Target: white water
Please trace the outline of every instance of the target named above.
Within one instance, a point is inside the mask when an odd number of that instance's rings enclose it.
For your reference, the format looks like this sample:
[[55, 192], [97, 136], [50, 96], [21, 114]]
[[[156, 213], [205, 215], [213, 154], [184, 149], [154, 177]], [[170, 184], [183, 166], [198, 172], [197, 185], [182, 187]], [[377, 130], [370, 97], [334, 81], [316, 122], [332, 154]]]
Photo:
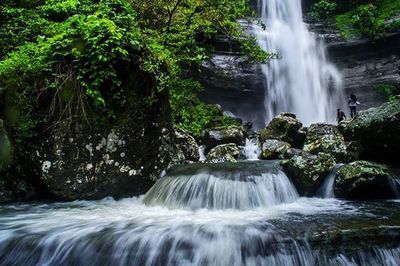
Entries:
[[199, 265], [232, 266], [251, 265], [294, 265], [395, 265], [400, 259], [400, 248], [370, 248], [350, 255], [337, 250], [337, 254], [330, 254], [324, 250], [313, 248], [307, 238], [311, 227], [317, 227], [334, 222], [333, 226], [336, 233], [336, 218], [354, 222], [365, 215], [371, 219], [370, 209], [364, 209], [344, 201], [333, 199], [299, 198], [295, 189], [276, 163], [258, 162], [210, 165], [202, 164], [177, 167], [161, 179], [145, 197], [115, 201], [111, 199], [90, 202], [84, 201], [65, 203], [0, 206], [0, 265], [122, 265], [177, 266]]
[[253, 161], [259, 159], [261, 154], [261, 149], [260, 144], [257, 138], [254, 138], [250, 139], [246, 139], [246, 142], [244, 148], [244, 154], [247, 160]]
[[249, 173], [245, 177], [239, 173], [214, 172], [214, 173], [203, 172], [191, 175], [177, 176], [168, 176], [157, 182], [146, 195], [144, 202], [149, 206], [160, 205], [175, 209], [198, 209], [202, 208], [211, 209], [229, 209], [248, 210], [261, 207], [269, 207], [284, 203], [294, 202], [299, 196], [296, 190], [285, 174], [281, 171], [267, 173], [262, 173], [258, 175]]
[[206, 147], [205, 145], [201, 145], [200, 147], [199, 145], [199, 160], [200, 162], [204, 162], [207, 159], [205, 153]]
[[305, 23], [303, 22], [301, 0], [258, 0], [259, 11], [262, 21], [266, 27], [266, 31], [259, 27], [255, 28], [255, 34], [261, 47], [268, 52], [277, 53], [280, 59], [271, 61], [261, 67], [267, 82], [265, 105], [266, 114], [264, 119], [268, 122], [281, 112], [291, 112], [296, 114], [301, 121], [306, 125], [316, 122], [335, 122], [336, 106], [341, 96], [341, 76], [336, 67], [327, 61], [324, 43], [319, 41], [309, 32]]
[[318, 190], [317, 193], [317, 195], [323, 198], [333, 198], [335, 197], [334, 188], [335, 184], [335, 180], [337, 175], [338, 170], [344, 165], [342, 164], [337, 164], [328, 176], [327, 176], [322, 185]]

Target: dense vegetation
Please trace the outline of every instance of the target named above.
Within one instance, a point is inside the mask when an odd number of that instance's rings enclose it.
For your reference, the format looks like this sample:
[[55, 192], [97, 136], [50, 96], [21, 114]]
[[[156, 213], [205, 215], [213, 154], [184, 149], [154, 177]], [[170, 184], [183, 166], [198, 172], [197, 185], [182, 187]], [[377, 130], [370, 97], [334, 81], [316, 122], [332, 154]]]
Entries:
[[[212, 51], [212, 38], [218, 34], [227, 35], [236, 45], [240, 45], [248, 56], [248, 60], [266, 61], [267, 56], [256, 44], [255, 39], [244, 35], [236, 20], [251, 13], [246, 0], [235, 1], [217, 0], [53, 0], [3, 0], [0, 8], [0, 118], [4, 120], [15, 141], [26, 141], [55, 126], [64, 125], [68, 130], [77, 124], [96, 125], [107, 124], [117, 119], [120, 112], [133, 105], [126, 104], [135, 100], [150, 105], [158, 104], [156, 94], [168, 93], [174, 122], [195, 134], [199, 134], [206, 127], [235, 123], [227, 119], [220, 119], [215, 125], [216, 109], [199, 101], [195, 93], [202, 88], [200, 84], [189, 78], [189, 72], [198, 68], [200, 63], [208, 58]], [[143, 91], [144, 98], [132, 98], [130, 91]]]
[[325, 23], [331, 24], [337, 27], [343, 36], [348, 39], [360, 37], [378, 38], [388, 32], [392, 32], [398, 30], [400, 27], [400, 21], [391, 21], [391, 17], [400, 14], [400, 0], [353, 0], [349, 1], [329, 0], [321, 0], [314, 3], [311, 14], [315, 18]]

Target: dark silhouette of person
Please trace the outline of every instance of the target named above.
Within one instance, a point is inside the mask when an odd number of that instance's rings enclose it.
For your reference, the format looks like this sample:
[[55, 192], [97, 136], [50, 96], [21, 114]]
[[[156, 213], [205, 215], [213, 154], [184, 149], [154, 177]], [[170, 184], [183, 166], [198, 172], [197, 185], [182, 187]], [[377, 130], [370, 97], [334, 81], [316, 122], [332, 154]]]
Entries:
[[342, 111], [340, 110], [342, 109], [337, 109], [337, 120], [338, 124], [342, 121], [346, 120], [347, 118], [344, 112]]
[[348, 102], [350, 108], [351, 118], [354, 118], [357, 114], [357, 105], [361, 104], [358, 101], [357, 97], [353, 94], [351, 94]]

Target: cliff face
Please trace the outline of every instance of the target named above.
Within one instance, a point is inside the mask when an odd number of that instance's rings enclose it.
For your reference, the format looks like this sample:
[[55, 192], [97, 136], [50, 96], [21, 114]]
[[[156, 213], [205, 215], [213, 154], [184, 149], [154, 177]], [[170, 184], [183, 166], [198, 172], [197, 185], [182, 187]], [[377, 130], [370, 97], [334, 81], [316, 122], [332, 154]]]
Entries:
[[[400, 33], [390, 35], [378, 40], [365, 40], [347, 41], [341, 38], [338, 32], [319, 24], [309, 23], [309, 29], [326, 42], [329, 57], [337, 66], [343, 77], [343, 88], [345, 96], [340, 107], [347, 111], [347, 95], [356, 94], [362, 104], [360, 110], [379, 106], [387, 100], [387, 96], [375, 87], [380, 84], [399, 84], [400, 78]], [[219, 49], [215, 53], [213, 59], [203, 65], [203, 71], [197, 76], [205, 88], [200, 98], [209, 103], [216, 103], [221, 105], [223, 109], [231, 112], [246, 121], [251, 121], [256, 129], [262, 128], [266, 124], [263, 120], [265, 95], [264, 87], [266, 79], [261, 70], [261, 66], [245, 64], [241, 55], [240, 50], [230, 44], [228, 40], [221, 37], [217, 40]], [[250, 22], [241, 22], [248, 32], [252, 27]]]
[[[211, 60], [203, 63], [200, 73], [196, 73], [196, 77], [203, 85], [205, 89], [199, 97], [207, 103], [217, 104], [221, 105], [223, 109], [230, 112], [246, 121], [252, 122], [256, 128], [261, 128], [265, 126], [263, 119], [264, 108], [265, 93], [264, 88], [265, 78], [262, 73], [260, 65], [246, 63], [241, 53], [239, 48], [232, 44], [228, 39], [221, 36], [215, 40], [217, 49]], [[240, 22], [246, 31], [251, 31], [252, 24], [247, 21]]]
[[367, 109], [371, 107], [376, 107], [387, 101], [387, 96], [375, 87], [382, 84], [393, 85], [400, 83], [400, 48], [400, 32], [387, 35], [381, 39], [375, 40], [364, 39], [348, 41], [341, 38], [338, 32], [319, 24], [310, 24], [310, 30], [314, 32], [325, 40], [330, 58], [337, 66], [340, 70], [343, 76], [343, 83], [345, 94], [348, 95], [352, 93], [356, 94], [362, 104], [359, 109]]

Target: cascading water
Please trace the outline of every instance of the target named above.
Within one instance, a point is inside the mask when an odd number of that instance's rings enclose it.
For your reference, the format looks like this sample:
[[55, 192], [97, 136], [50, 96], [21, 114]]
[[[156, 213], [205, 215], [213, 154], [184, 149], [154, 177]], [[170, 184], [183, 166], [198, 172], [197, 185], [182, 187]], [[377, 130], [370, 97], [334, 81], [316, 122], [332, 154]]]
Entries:
[[279, 59], [271, 61], [261, 67], [267, 80], [265, 106], [266, 112], [265, 119], [268, 123], [272, 118], [282, 112], [291, 112], [296, 114], [304, 124], [308, 125], [315, 122], [331, 122], [335, 121], [336, 106], [341, 96], [341, 75], [334, 66], [328, 62], [323, 42], [317, 40], [308, 30], [303, 18], [301, 0], [258, 0], [258, 8], [261, 19], [266, 28], [260, 27], [255, 27], [255, 34], [261, 47], [268, 52], [277, 53]]
[[232, 209], [247, 210], [262, 207], [267, 207], [285, 203], [292, 202], [299, 198], [296, 190], [291, 183], [288, 178], [277, 166], [266, 164], [261, 168], [249, 169], [244, 172], [237, 171], [237, 165], [220, 164], [222, 165], [214, 165], [211, 171], [202, 165], [196, 165], [187, 167], [190, 174], [186, 174], [181, 170], [176, 174], [170, 173], [168, 177], [164, 178], [151, 188], [144, 198], [144, 202], [148, 205], [162, 205], [171, 208], [185, 209], [186, 208], [197, 209], [201, 208], [212, 209]]
[[244, 154], [246, 159], [249, 160], [257, 160], [260, 158], [261, 152], [260, 142], [259, 142], [258, 138], [253, 138], [249, 139], [246, 139], [246, 141], [243, 151], [244, 149]]
[[[379, 205], [355, 204], [334, 199], [300, 198], [288, 178], [281, 170], [278, 162], [255, 161], [232, 164], [199, 164], [176, 167], [159, 180], [145, 197], [120, 200], [106, 199], [100, 201], [44, 204], [27, 204], [0, 206], [0, 265], [183, 265], [213, 265], [217, 266], [264, 265], [396, 265], [400, 259], [400, 231], [398, 226], [400, 219], [400, 202], [386, 202]], [[375, 224], [381, 238], [367, 238], [355, 232], [355, 239], [351, 233], [357, 223], [361, 229], [368, 220], [367, 232]], [[343, 230], [346, 241], [366, 242], [373, 241], [370, 246], [338, 245], [338, 230]], [[390, 208], [389, 216], [381, 217], [380, 212]]]
[[337, 174], [338, 170], [345, 164], [337, 164], [328, 176], [327, 176], [322, 185], [316, 192], [317, 196], [324, 198], [333, 198], [335, 197], [334, 190], [335, 181]]

